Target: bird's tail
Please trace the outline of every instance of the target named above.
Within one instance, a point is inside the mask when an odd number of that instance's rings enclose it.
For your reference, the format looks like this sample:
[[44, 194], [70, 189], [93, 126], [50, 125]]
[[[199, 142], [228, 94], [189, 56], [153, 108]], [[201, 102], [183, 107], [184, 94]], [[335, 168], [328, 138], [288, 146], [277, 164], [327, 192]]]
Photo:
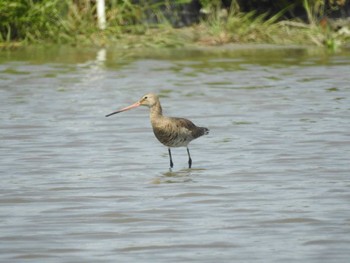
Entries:
[[209, 129], [204, 127], [202, 127], [203, 131], [204, 136], [205, 135], [209, 134]]

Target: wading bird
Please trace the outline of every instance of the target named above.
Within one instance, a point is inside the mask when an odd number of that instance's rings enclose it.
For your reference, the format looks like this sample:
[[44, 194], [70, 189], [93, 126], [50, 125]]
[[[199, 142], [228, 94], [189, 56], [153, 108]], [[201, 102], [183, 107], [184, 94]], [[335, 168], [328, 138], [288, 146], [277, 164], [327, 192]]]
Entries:
[[171, 147], [186, 147], [188, 156], [188, 164], [190, 169], [192, 165], [192, 161], [189, 150], [188, 145], [191, 141], [201, 136], [209, 133], [209, 129], [204, 127], [198, 127], [189, 120], [182, 118], [169, 117], [163, 116], [162, 112], [162, 108], [158, 96], [155, 94], [151, 93], [143, 96], [140, 100], [133, 104], [129, 106], [113, 112], [105, 116], [107, 117], [125, 111], [141, 106], [145, 106], [149, 107], [150, 111], [150, 119], [155, 137], [164, 145], [168, 147], [168, 151], [170, 160], [170, 168], [173, 168], [173, 164], [171, 152]]

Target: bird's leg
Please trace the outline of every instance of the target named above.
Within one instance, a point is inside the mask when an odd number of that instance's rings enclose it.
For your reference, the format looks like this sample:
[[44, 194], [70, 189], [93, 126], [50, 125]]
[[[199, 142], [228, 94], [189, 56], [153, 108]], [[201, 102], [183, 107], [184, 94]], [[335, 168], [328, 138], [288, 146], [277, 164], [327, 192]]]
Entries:
[[173, 163], [172, 159], [171, 150], [172, 149], [168, 148], [168, 151], [170, 159], [170, 168], [173, 168]]
[[192, 165], [192, 160], [190, 154], [189, 149], [187, 146], [187, 151], [189, 159], [188, 161], [189, 167], [190, 169]]

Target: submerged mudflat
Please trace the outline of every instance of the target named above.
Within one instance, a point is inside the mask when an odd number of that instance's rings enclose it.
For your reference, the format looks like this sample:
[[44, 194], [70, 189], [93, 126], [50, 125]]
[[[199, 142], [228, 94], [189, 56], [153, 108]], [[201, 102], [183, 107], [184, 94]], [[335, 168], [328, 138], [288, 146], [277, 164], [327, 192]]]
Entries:
[[[201, 50], [159, 50], [155, 52], [126, 53], [122, 51], [85, 49], [47, 49], [33, 48], [0, 53], [1, 135], [0, 160], [1, 183], [0, 202], [1, 219], [0, 230], [0, 261], [23, 262], [91, 261], [120, 262], [229, 262], [233, 260], [271, 262], [291, 261], [310, 262], [347, 262], [350, 256], [349, 166], [350, 146], [350, 82], [348, 53], [330, 54], [313, 54], [301, 48], [268, 48], [260, 47], [213, 53]], [[141, 108], [109, 118], [103, 116], [111, 111], [130, 104], [151, 91], [160, 94], [165, 115], [189, 118], [199, 125], [210, 128], [210, 134], [191, 143], [193, 169], [188, 170], [186, 148], [173, 149], [174, 170], [169, 171], [167, 150], [155, 139], [150, 126], [147, 109]]]

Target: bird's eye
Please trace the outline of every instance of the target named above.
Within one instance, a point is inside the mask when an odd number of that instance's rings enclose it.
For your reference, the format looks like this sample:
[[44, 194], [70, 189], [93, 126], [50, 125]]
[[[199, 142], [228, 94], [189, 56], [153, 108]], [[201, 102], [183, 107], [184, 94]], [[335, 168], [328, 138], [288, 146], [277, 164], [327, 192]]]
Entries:
[[147, 99], [149, 97], [145, 96], [144, 99]]

